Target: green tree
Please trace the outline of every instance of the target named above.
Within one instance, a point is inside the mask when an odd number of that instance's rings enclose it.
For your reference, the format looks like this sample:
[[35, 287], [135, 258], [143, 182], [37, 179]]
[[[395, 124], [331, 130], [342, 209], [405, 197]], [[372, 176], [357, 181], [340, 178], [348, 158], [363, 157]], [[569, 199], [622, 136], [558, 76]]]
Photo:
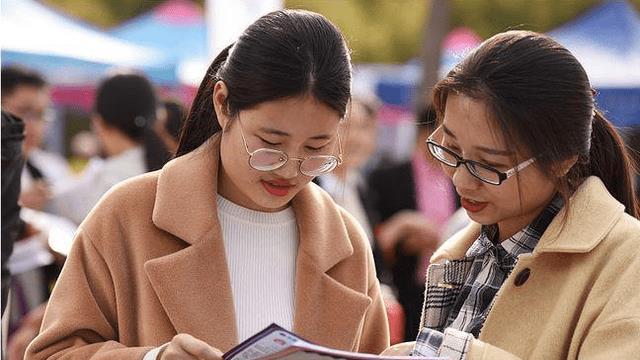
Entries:
[[[430, 0], [285, 0], [285, 7], [305, 9], [322, 13], [342, 29], [353, 51], [354, 62], [371, 62], [400, 63], [419, 56], [426, 21], [430, 7]], [[599, 3], [601, 0], [451, 0], [451, 12], [450, 27], [467, 26], [484, 38], [505, 30], [517, 28], [546, 32], [576, 17], [589, 8]], [[96, 0], [88, 1], [66, 0], [42, 0], [47, 3], [65, 12], [103, 28], [111, 27], [147, 11], [163, 2], [162, 0]], [[640, 0], [630, 0], [636, 9], [640, 9]], [[197, 0], [197, 4], [203, 5], [204, 0]]]

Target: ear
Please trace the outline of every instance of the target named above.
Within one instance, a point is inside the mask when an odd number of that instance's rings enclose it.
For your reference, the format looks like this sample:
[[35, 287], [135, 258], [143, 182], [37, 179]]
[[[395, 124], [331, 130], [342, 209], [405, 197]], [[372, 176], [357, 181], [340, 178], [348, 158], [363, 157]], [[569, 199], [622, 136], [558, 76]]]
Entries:
[[227, 127], [229, 123], [229, 119], [228, 112], [226, 106], [226, 100], [228, 96], [228, 90], [226, 84], [222, 81], [217, 81], [214, 86], [213, 94], [212, 99], [215, 112], [219, 123], [223, 130]]

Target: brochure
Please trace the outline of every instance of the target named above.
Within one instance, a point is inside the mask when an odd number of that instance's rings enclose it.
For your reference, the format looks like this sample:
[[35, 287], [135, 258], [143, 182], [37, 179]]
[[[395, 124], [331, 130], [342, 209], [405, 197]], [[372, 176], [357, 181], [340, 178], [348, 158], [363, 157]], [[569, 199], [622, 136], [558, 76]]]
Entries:
[[445, 360], [441, 358], [412, 357], [404, 356], [384, 356], [344, 351], [325, 347], [314, 344], [275, 324], [271, 325], [246, 340], [223, 355], [223, 360], [287, 359], [302, 360], [331, 359], [366, 360], [370, 359], [387, 360]]

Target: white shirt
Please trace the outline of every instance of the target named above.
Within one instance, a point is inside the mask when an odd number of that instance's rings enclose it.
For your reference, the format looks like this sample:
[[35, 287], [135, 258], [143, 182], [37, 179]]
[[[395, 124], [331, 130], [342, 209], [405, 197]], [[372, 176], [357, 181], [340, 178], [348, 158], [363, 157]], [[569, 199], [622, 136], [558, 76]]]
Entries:
[[145, 173], [146, 169], [145, 155], [143, 147], [139, 146], [115, 156], [105, 159], [95, 158], [90, 161], [80, 177], [69, 182], [62, 188], [55, 192], [46, 210], [54, 214], [68, 218], [77, 224], [81, 223], [89, 212], [109, 189], [116, 184], [131, 177]]

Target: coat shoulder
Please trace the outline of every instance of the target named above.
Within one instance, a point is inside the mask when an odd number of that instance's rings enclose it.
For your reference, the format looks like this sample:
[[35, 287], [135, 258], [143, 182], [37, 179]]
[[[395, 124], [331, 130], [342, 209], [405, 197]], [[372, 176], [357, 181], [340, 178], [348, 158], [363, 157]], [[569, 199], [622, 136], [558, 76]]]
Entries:
[[640, 220], [637, 219], [626, 213], [624, 213], [615, 224], [607, 235], [603, 240], [600, 245], [609, 256], [614, 256], [624, 262], [633, 260], [640, 252]]
[[91, 238], [94, 245], [105, 250], [115, 245], [117, 239], [125, 239], [137, 235], [153, 232], [152, 214], [155, 203], [158, 176], [158, 172], [150, 172], [126, 180], [112, 187], [101, 199], [87, 216], [80, 227], [85, 235]]
[[123, 215], [131, 213], [136, 213], [146, 208], [152, 209], [155, 201], [159, 171], [156, 171], [133, 177], [119, 183], [112, 187], [101, 199], [96, 205], [87, 219], [93, 216], [99, 216], [106, 212], [118, 215]]

